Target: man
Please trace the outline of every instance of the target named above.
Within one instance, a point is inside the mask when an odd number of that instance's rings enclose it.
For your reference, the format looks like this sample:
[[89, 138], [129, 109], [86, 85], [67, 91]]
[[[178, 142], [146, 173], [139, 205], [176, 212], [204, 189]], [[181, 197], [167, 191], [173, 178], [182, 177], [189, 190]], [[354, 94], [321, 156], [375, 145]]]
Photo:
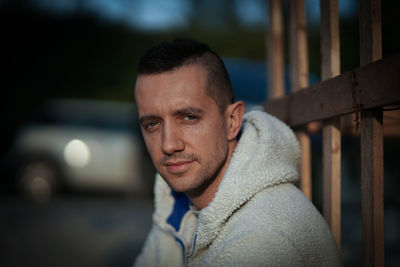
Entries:
[[153, 162], [158, 172], [155, 185], [155, 211], [153, 217], [153, 226], [141, 253], [135, 262], [136, 266], [333, 266], [340, 265], [339, 252], [323, 218], [302, 193], [292, 184], [298, 177], [299, 146], [293, 132], [284, 124], [275, 118], [261, 111], [250, 112], [244, 116], [244, 125], [241, 133], [244, 105], [242, 101], [234, 102], [231, 84], [223, 62], [207, 45], [195, 41], [182, 39], [171, 42], [163, 42], [148, 51], [140, 60], [135, 90], [135, 97], [144, 140]]

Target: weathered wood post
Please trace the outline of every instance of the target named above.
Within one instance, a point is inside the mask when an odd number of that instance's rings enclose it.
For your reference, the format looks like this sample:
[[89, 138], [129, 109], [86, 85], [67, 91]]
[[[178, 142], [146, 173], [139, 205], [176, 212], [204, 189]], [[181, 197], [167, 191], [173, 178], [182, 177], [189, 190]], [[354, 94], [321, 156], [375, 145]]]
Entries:
[[[296, 1], [290, 1], [290, 32], [289, 36], [290, 48], [290, 78], [292, 91], [298, 91], [307, 88], [309, 84], [308, 77], [308, 61], [307, 38], [306, 21], [304, 0], [298, 0]], [[307, 124], [297, 129], [296, 134], [300, 144], [302, 153], [301, 157], [300, 176], [300, 187], [304, 194], [311, 200], [312, 196], [311, 164], [311, 144], [309, 135], [307, 133]]]
[[[323, 121], [322, 133], [323, 139], [323, 214], [328, 224], [339, 247], [341, 246], [341, 143], [340, 120], [340, 115]], [[338, 0], [320, 0], [321, 14], [321, 54], [322, 62], [321, 66], [322, 80], [326, 80], [340, 74], [340, 60], [339, 21]]]
[[[383, 173], [383, 120], [382, 107], [375, 109], [361, 110], [361, 198], [362, 214], [363, 256], [363, 266], [384, 266], [384, 232]], [[381, 6], [381, 0], [360, 0], [360, 65], [364, 65], [382, 58]]]

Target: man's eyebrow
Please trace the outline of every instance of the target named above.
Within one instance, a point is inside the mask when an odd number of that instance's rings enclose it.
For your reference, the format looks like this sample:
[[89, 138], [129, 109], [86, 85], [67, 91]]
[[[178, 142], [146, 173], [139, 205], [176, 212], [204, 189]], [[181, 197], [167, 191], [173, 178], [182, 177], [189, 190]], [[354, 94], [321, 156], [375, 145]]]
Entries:
[[174, 117], [175, 116], [191, 114], [202, 115], [204, 112], [204, 110], [198, 108], [192, 107], [189, 107], [185, 108], [179, 109], [173, 112]]

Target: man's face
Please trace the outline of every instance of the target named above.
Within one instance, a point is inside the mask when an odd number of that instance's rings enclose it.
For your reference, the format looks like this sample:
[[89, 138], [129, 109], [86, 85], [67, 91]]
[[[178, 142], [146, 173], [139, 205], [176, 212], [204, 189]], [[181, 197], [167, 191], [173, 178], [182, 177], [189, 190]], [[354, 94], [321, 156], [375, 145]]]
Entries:
[[157, 170], [174, 191], [183, 192], [195, 191], [221, 175], [220, 170], [227, 163], [228, 147], [228, 142], [225, 116], [220, 112], [218, 106], [212, 98], [206, 94], [207, 75], [205, 70], [200, 65], [192, 64], [171, 71], [159, 74], [139, 75], [136, 85], [135, 95], [142, 131], [147, 148]]

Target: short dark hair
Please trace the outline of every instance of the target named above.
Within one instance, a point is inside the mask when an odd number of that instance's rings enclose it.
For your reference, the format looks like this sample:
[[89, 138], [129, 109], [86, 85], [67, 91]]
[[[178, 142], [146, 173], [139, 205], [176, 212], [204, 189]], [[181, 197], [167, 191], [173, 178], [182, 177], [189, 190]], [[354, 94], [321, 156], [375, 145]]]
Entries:
[[199, 64], [206, 70], [207, 76], [207, 83], [206, 94], [212, 97], [217, 104], [221, 112], [224, 112], [227, 106], [233, 102], [233, 92], [231, 82], [225, 66], [222, 60], [209, 46], [204, 43], [189, 39], [174, 39], [172, 42], [164, 41], [149, 49], [140, 59], [138, 67], [138, 75], [145, 74], [157, 74], [174, 70], [180, 67], [192, 64]]

